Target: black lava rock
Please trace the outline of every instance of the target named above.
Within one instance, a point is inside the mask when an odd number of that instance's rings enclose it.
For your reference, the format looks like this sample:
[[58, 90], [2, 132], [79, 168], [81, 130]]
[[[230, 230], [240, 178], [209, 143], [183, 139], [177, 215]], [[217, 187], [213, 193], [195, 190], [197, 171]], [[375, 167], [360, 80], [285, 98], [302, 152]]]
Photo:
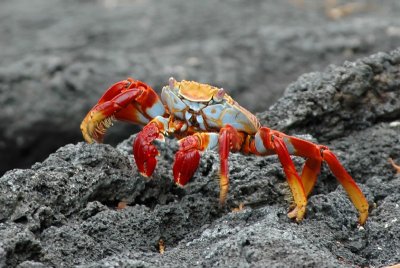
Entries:
[[[191, 266], [220, 267], [326, 267], [383, 266], [400, 262], [400, 177], [388, 161], [389, 156], [400, 164], [400, 95], [400, 48], [389, 53], [381, 53], [339, 66], [332, 66], [325, 72], [306, 74], [290, 85], [284, 95], [269, 111], [258, 114], [264, 124], [297, 135], [308, 134], [311, 139], [328, 145], [337, 155], [343, 165], [359, 184], [371, 205], [370, 217], [364, 227], [357, 227], [357, 214], [346, 194], [325, 165], [322, 170], [316, 187], [310, 196], [305, 219], [299, 224], [291, 221], [286, 215], [290, 202], [290, 196], [282, 168], [276, 156], [261, 157], [230, 154], [230, 188], [226, 208], [218, 208], [218, 155], [214, 151], [202, 154], [201, 164], [190, 184], [183, 189], [174, 185], [172, 178], [173, 155], [176, 150], [176, 140], [170, 139], [159, 145], [161, 154], [154, 175], [149, 179], [141, 178], [134, 164], [131, 153], [133, 136], [115, 148], [106, 144], [70, 144], [59, 149], [45, 160], [25, 170], [17, 169], [6, 173], [0, 180], [0, 266], [39, 267], [59, 266], [100, 267], [187, 267]], [[160, 238], [166, 243], [164, 255], [159, 252]], [[244, 202], [244, 209], [238, 212], [230, 211]], [[295, 163], [299, 165], [304, 161], [295, 157]]]

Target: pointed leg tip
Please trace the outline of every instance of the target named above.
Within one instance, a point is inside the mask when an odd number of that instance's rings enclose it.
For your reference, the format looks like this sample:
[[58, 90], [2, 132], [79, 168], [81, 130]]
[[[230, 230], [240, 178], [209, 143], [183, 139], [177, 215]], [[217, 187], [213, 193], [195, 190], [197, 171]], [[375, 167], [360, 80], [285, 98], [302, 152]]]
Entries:
[[233, 208], [232, 211], [233, 212], [239, 212], [244, 210], [245, 206], [243, 202], [241, 202], [238, 207]]
[[225, 207], [226, 205], [227, 193], [222, 193], [220, 192], [219, 202], [219, 206], [221, 207]]
[[295, 221], [299, 223], [300, 222], [303, 220], [305, 213], [305, 206], [302, 206], [300, 207], [297, 206], [289, 212], [287, 214], [290, 219], [295, 219]]
[[396, 171], [397, 174], [400, 174], [400, 166], [396, 164], [392, 158], [389, 158], [389, 161], [390, 163]]
[[359, 225], [362, 226], [366, 223], [368, 217], [368, 213], [362, 213], [364, 214], [360, 214], [358, 221]]
[[298, 210], [295, 209], [291, 210], [291, 211], [287, 213], [287, 216], [291, 219], [293, 219], [297, 217], [297, 211]]

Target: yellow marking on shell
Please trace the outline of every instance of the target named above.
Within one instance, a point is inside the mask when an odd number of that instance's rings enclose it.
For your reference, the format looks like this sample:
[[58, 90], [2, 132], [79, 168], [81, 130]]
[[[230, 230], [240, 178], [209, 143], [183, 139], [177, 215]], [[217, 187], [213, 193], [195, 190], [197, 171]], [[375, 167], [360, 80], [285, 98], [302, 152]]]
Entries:
[[199, 82], [181, 80], [183, 81], [179, 82], [175, 82], [175, 87], [176, 85], [179, 89], [179, 94], [188, 100], [192, 101], [201, 102], [207, 102], [211, 100], [214, 95], [218, 92], [219, 88], [211, 86], [212, 85], [197, 83]]

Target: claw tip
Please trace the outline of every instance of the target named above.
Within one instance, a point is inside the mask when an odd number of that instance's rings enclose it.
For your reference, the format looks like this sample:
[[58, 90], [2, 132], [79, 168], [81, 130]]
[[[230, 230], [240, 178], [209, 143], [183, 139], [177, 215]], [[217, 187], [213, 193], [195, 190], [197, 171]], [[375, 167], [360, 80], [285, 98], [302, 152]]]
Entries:
[[182, 188], [185, 186], [182, 184], [178, 181], [175, 182], [175, 183], [178, 187]]
[[148, 178], [149, 176], [144, 172], [139, 172], [143, 177]]

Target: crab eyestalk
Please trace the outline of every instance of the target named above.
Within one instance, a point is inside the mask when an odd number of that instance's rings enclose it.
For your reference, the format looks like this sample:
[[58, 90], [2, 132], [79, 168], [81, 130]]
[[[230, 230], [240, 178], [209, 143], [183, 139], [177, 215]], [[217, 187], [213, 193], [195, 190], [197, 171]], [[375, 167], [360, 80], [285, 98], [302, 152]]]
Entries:
[[221, 102], [223, 99], [225, 95], [225, 90], [222, 88], [220, 88], [215, 94], [213, 97], [213, 100], [216, 102]]
[[172, 91], [173, 88], [174, 90], [175, 84], [177, 81], [174, 79], [176, 78], [170, 77], [169, 80], [169, 87]]

